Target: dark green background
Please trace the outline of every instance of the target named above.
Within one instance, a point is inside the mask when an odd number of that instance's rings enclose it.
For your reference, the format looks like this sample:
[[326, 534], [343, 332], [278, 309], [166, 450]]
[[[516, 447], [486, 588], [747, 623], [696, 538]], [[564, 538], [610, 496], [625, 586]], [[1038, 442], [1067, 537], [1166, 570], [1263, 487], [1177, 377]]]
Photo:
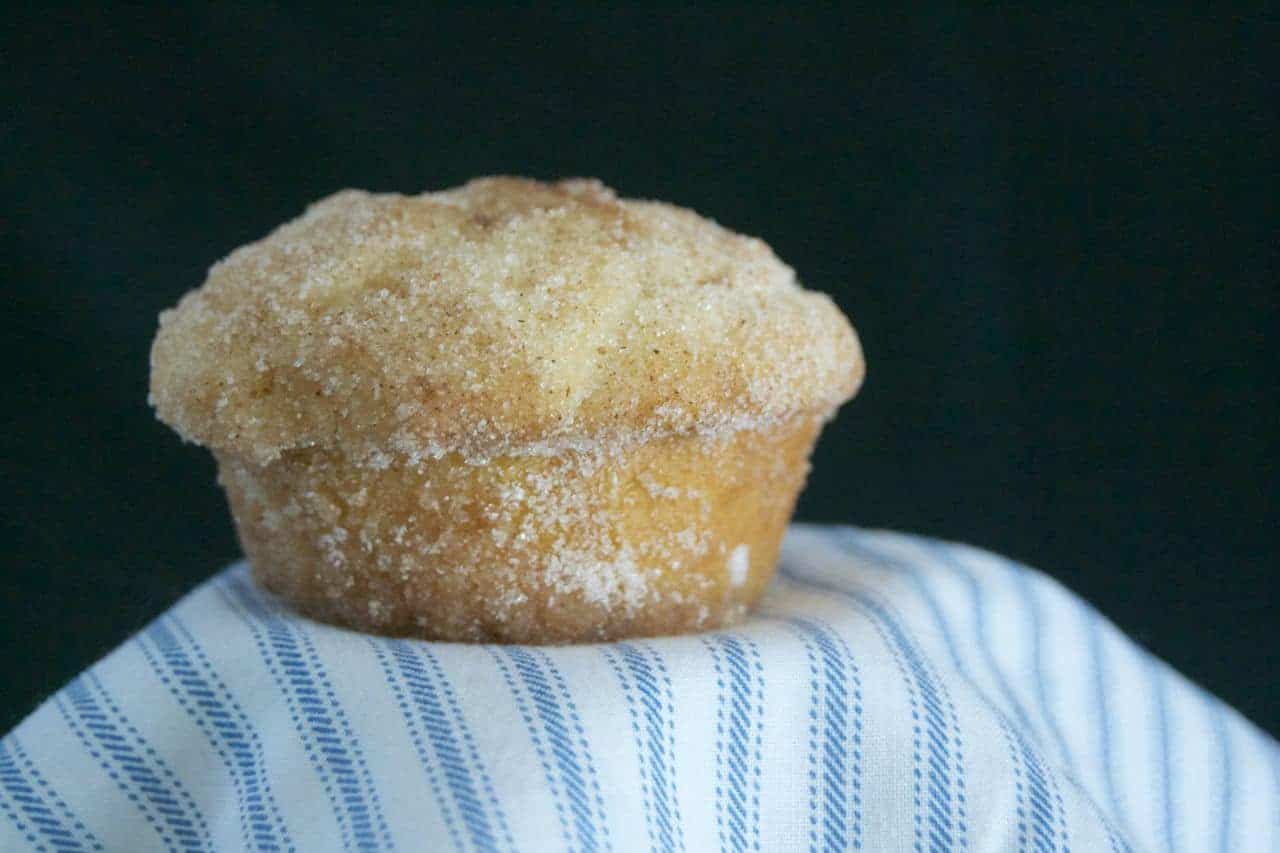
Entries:
[[8, 11], [0, 32], [4, 423], [3, 610], [0, 614], [0, 729], [238, 553], [207, 455], [154, 422], [145, 404], [148, 350], [157, 312], [199, 283], [208, 264], [341, 186], [408, 191], [444, 187], [481, 173], [600, 176], [626, 194], [674, 200], [769, 241], [811, 287], [831, 291], [862, 333], [870, 367], [866, 389], [824, 436], [800, 511], [804, 518], [919, 531], [987, 546], [1043, 568], [1086, 597], [1135, 637], [1274, 731], [1280, 731], [1280, 679], [1276, 679], [1277, 436], [1280, 411], [1276, 181], [1276, 27], [1265, 13], [981, 14], [947, 7], [881, 17], [718, 7], [710, 11], [309, 12], [227, 7], [202, 11]]

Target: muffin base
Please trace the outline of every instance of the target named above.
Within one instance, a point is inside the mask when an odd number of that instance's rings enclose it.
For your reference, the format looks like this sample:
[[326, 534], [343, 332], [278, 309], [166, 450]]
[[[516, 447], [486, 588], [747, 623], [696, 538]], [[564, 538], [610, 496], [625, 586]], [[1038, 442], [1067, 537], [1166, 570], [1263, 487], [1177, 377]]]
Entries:
[[417, 462], [387, 457], [356, 461], [324, 448], [291, 451], [262, 466], [235, 455], [218, 453], [219, 479], [226, 491], [242, 544], [259, 582], [311, 617], [364, 631], [448, 641], [546, 643], [586, 642], [680, 633], [724, 626], [740, 620], [774, 576], [779, 545], [805, 478], [821, 418], [804, 415], [763, 429], [665, 437], [612, 448], [586, 447], [499, 457], [476, 464], [453, 454]]

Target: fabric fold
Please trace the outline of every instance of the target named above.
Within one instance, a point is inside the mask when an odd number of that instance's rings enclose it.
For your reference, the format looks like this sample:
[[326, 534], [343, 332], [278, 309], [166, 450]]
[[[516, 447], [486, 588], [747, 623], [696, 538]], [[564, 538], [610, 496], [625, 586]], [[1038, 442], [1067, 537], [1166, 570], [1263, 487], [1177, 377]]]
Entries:
[[1037, 571], [974, 548], [894, 533], [795, 524], [787, 536], [778, 577], [755, 616], [730, 631], [574, 647], [470, 646], [368, 636], [309, 621], [255, 586], [242, 563], [219, 573], [45, 703], [0, 742], [0, 849], [97, 850], [1060, 850], [1280, 850], [1280, 749], [1271, 737], [1134, 644], [1086, 603]]

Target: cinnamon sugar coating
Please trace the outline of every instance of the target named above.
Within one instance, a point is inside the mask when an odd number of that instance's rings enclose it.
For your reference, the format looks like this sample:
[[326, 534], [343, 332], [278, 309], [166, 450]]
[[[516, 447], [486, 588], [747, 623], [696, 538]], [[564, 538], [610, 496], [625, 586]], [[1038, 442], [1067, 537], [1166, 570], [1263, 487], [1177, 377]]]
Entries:
[[538, 445], [545, 448], [765, 424], [801, 411], [828, 411], [853, 394], [862, 376], [862, 357], [850, 324], [826, 296], [799, 288], [793, 273], [759, 240], [735, 234], [689, 211], [661, 203], [621, 200], [597, 181], [538, 182], [490, 177], [444, 192], [412, 196], [344, 191], [319, 202], [263, 240], [237, 250], [212, 268], [205, 284], [162, 315], [152, 354], [152, 399], [159, 417], [189, 440], [265, 463], [296, 447], [339, 447], [374, 464], [386, 453], [418, 459], [453, 452], [480, 459]]
[[372, 632], [446, 640], [550, 643], [596, 641], [710, 629], [738, 621], [773, 577], [779, 544], [808, 470], [807, 458], [821, 423], [808, 417], [764, 432], [748, 430], [713, 436], [669, 436], [608, 455], [571, 450], [555, 455], [497, 457], [477, 466], [453, 454], [415, 466], [362, 467], [326, 450], [291, 451], [263, 466], [219, 455], [220, 478], [229, 496], [238, 531], [259, 582], [312, 616]]
[[363, 630], [462, 641], [573, 642], [678, 632], [729, 624], [744, 613], [766, 587], [821, 424], [858, 389], [865, 368], [856, 335], [829, 297], [804, 290], [766, 245], [669, 204], [619, 199], [596, 180], [551, 183], [488, 177], [449, 191], [412, 196], [342, 191], [212, 267], [205, 284], [163, 314], [152, 352], [151, 398], [159, 417], [188, 439], [213, 449], [243, 544], [259, 581], [311, 615]]

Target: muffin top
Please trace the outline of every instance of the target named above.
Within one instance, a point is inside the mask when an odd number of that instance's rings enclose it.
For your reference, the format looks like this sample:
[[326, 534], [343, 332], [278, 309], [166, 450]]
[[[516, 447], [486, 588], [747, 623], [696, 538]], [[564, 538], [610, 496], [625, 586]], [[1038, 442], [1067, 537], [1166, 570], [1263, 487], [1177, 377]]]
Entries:
[[302, 216], [213, 265], [204, 284], [162, 314], [151, 354], [151, 400], [159, 416], [187, 439], [262, 465], [291, 449], [324, 446], [376, 467], [456, 452], [473, 461], [501, 455], [603, 447], [675, 433], [763, 428], [797, 415], [827, 416], [856, 391], [865, 369], [851, 325], [826, 295], [805, 290], [762, 240], [738, 235], [685, 209], [662, 203], [621, 199], [596, 180], [568, 180], [555, 183], [500, 177], [474, 180], [459, 188], [414, 196], [345, 190], [311, 205]]

